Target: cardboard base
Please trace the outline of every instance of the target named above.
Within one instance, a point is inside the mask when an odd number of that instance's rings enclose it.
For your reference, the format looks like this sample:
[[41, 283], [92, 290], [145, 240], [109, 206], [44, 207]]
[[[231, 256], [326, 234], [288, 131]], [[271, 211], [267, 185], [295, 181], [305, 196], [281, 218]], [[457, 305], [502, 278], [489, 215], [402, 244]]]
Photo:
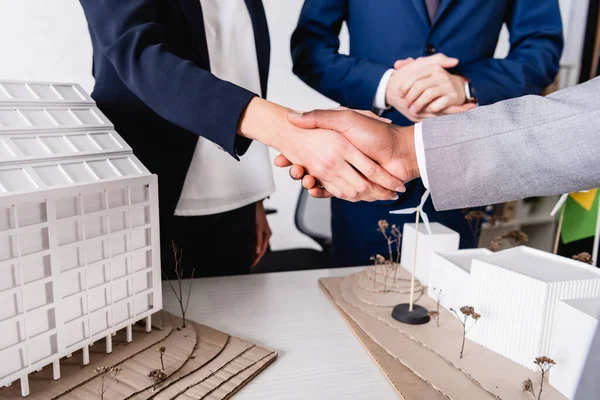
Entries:
[[[208, 399], [217, 400], [228, 399], [254, 377], [275, 360], [277, 353], [244, 340], [189, 321], [186, 328], [181, 328], [181, 319], [162, 311], [152, 319], [164, 327], [146, 334], [143, 326], [135, 327], [132, 343], [125, 343], [125, 332], [119, 332], [113, 339], [113, 352], [107, 355], [102, 352], [105, 344], [98, 342], [90, 350], [90, 365], [82, 366], [80, 352], [74, 354], [70, 359], [61, 360], [62, 378], [56, 381], [52, 380], [52, 368], [48, 367], [30, 377], [31, 393], [28, 399], [87, 399], [98, 398], [99, 379], [93, 371], [99, 366], [119, 366], [124, 370], [115, 378], [109, 376], [105, 399]], [[163, 357], [167, 378], [154, 389], [152, 380], [147, 375], [152, 370], [161, 367], [158, 348], [165, 346], [166, 350]], [[0, 390], [0, 399], [21, 399], [18, 383]]]
[[[531, 378], [536, 388], [539, 387], [539, 374], [529, 370], [495, 353], [467, 340], [463, 359], [459, 359], [462, 325], [454, 316], [445, 310], [440, 310], [440, 326], [429, 324], [414, 326], [400, 323], [391, 317], [391, 307], [379, 307], [364, 303], [353, 293], [354, 281], [357, 275], [344, 278], [324, 278], [320, 280], [321, 285], [337, 307], [343, 311], [342, 315], [356, 325], [387, 355], [385, 364], [382, 360], [381, 351], [370, 352], [384, 372], [399, 390], [405, 400], [420, 400], [424, 398], [422, 392], [407, 390], [403, 385], [403, 380], [409, 388], [417, 377], [432, 390], [442, 393], [445, 398], [454, 400], [471, 399], [486, 400], [484, 399], [527, 400], [531, 395], [522, 391], [522, 383], [526, 378]], [[545, 381], [544, 388], [544, 400], [564, 400], [566, 399]], [[426, 308], [435, 309], [435, 301], [427, 296], [423, 296], [419, 301]], [[412, 373], [413, 379], [408, 378], [407, 370]], [[368, 351], [372, 351], [373, 347], [365, 345]]]

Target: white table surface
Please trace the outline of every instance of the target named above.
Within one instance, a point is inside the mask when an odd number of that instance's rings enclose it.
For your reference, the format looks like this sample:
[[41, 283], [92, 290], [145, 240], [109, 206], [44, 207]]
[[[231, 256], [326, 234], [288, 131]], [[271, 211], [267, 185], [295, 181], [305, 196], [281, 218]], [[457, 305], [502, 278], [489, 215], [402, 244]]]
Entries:
[[[318, 278], [351, 274], [360, 268], [344, 268], [199, 279], [194, 280], [188, 315], [189, 319], [249, 340], [257, 344], [276, 350], [279, 354], [278, 359], [233, 397], [238, 400], [259, 399], [299, 399], [306, 400], [329, 399], [399, 399], [398, 395], [318, 285]], [[164, 309], [179, 316], [179, 305], [169, 286], [163, 283]]]

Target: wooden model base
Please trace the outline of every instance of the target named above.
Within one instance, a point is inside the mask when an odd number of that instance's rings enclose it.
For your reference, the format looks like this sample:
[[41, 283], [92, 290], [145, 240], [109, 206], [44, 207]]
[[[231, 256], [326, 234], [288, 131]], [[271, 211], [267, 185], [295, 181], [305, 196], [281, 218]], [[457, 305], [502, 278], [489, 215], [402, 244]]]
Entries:
[[[139, 400], [146, 399], [166, 400], [171, 399], [208, 399], [215, 400], [228, 399], [276, 359], [278, 353], [255, 345], [247, 341], [190, 321], [183, 329], [181, 319], [165, 312], [153, 315], [153, 322], [161, 327], [147, 334], [143, 326], [133, 326], [133, 341], [127, 343], [125, 331], [120, 331], [112, 339], [112, 352], [107, 355], [105, 342], [96, 342], [90, 349], [90, 364], [82, 366], [82, 352], [73, 353], [72, 357], [61, 361], [61, 378], [53, 381], [52, 368], [46, 368], [29, 376], [30, 394], [26, 399], [82, 399], [100, 399], [99, 390], [100, 380], [94, 370], [101, 366], [118, 366], [123, 370], [117, 377], [109, 376], [106, 380], [104, 400], [131, 399]], [[147, 376], [150, 371], [161, 367], [159, 350], [162, 346], [166, 349], [163, 355], [164, 369], [167, 378], [154, 387], [152, 379]], [[0, 399], [22, 399], [18, 383], [0, 390]]]
[[[376, 305], [361, 300], [361, 286], [356, 284], [363, 274], [370, 273], [368, 269], [347, 277], [321, 278], [320, 285], [350, 326], [404, 400], [429, 400], [448, 399], [452, 400], [475, 399], [532, 400], [532, 395], [522, 391], [522, 382], [530, 377], [537, 391], [539, 387], [540, 374], [519, 365], [494, 352], [467, 340], [465, 346], [463, 358], [459, 357], [462, 338], [462, 323], [452, 314], [440, 307], [439, 328], [434, 317], [425, 325], [408, 325], [394, 320], [391, 315], [392, 307]], [[567, 400], [545, 380], [542, 398], [546, 400]], [[436, 301], [424, 295], [417, 301], [431, 311], [436, 310]], [[404, 278], [409, 274], [404, 272], [397, 277]], [[402, 302], [409, 302], [407, 293]]]

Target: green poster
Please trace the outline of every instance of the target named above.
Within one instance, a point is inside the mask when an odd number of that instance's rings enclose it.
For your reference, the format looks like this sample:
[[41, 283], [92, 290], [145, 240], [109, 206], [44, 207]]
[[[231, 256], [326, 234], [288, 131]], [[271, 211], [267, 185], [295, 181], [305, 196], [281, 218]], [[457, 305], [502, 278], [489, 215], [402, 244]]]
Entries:
[[588, 211], [569, 196], [565, 204], [565, 208], [563, 224], [561, 232], [562, 240], [565, 244], [578, 240], [594, 236], [595, 234], [596, 221], [598, 216], [598, 209], [599, 205], [600, 191], [598, 191], [595, 198], [591, 209]]

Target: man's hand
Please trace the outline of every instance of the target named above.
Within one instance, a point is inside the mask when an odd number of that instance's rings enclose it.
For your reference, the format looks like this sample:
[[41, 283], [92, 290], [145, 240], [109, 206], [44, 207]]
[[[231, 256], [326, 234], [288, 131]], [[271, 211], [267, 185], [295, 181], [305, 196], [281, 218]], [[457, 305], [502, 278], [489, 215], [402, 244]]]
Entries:
[[272, 233], [270, 229], [263, 203], [263, 201], [257, 201], [256, 204], [256, 242], [255, 259], [251, 267], [255, 267], [265, 254], [269, 244], [269, 240]]
[[387, 200], [397, 198], [397, 193], [405, 190], [402, 180], [393, 176], [375, 162], [360, 151], [347, 139], [339, 133], [330, 129], [304, 129], [289, 123], [287, 116], [290, 111], [259, 98], [254, 98], [248, 106], [240, 124], [240, 134], [253, 139], [257, 139], [281, 152], [292, 162], [304, 166], [307, 172], [317, 178], [325, 189], [337, 197], [352, 201], [364, 201]]
[[[405, 128], [389, 124], [349, 110], [318, 110], [302, 114], [290, 114], [289, 119], [295, 125], [304, 129], [328, 129], [340, 132], [355, 146], [363, 153], [375, 161], [391, 174], [405, 182], [409, 181], [419, 176], [414, 143], [414, 133], [412, 127]], [[305, 171], [300, 165], [293, 165], [290, 174], [303, 179], [303, 186], [308, 189], [312, 197], [330, 197], [334, 194], [324, 188], [314, 187], [319, 183], [314, 176], [304, 175]], [[292, 165], [289, 159], [279, 156], [275, 161], [275, 165], [283, 167]]]
[[466, 111], [474, 107], [474, 104], [465, 104], [464, 79], [457, 75], [450, 74], [446, 69], [456, 66], [459, 61], [455, 58], [450, 58], [441, 53], [433, 56], [419, 58], [415, 60], [409, 59], [397, 61], [394, 66], [396, 70], [388, 83], [386, 94], [386, 101], [413, 122], [418, 122], [426, 118]]

